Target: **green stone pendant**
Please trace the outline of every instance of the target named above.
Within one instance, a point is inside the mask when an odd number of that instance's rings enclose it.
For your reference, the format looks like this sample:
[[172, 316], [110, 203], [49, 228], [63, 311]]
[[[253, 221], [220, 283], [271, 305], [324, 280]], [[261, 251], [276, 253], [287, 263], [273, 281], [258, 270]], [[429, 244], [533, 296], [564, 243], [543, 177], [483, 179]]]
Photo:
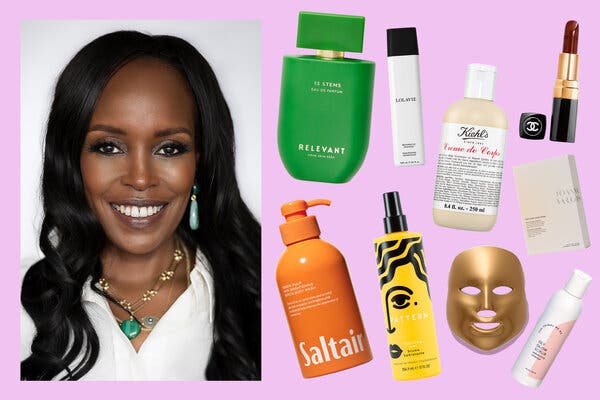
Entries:
[[141, 325], [135, 320], [130, 320], [128, 319], [121, 322], [120, 327], [121, 331], [127, 336], [129, 340], [133, 340], [141, 331]]

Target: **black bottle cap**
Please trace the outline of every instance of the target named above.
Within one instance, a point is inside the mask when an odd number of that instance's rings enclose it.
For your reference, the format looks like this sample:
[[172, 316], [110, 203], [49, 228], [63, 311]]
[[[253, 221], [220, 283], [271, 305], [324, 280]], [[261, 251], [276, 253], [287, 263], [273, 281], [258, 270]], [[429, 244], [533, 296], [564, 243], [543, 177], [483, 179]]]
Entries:
[[398, 192], [394, 191], [395, 192], [387, 192], [383, 194], [383, 197], [385, 209], [384, 227], [386, 234], [391, 232], [406, 231], [407, 227], [406, 217], [402, 214], [402, 210]]
[[415, 55], [419, 55], [418, 48], [417, 36], [415, 27], [409, 27], [407, 28], [396, 28], [387, 30], [387, 37], [388, 57], [392, 56]]
[[519, 127], [519, 134], [521, 138], [535, 140], [539, 140], [544, 139], [546, 126], [546, 117], [544, 114], [534, 113], [523, 113], [521, 115]]

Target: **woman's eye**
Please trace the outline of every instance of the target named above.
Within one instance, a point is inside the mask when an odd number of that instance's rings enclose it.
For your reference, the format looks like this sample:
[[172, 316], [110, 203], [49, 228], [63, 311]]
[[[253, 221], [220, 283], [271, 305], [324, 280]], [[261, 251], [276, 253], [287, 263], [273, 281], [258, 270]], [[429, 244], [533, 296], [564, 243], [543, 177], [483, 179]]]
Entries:
[[397, 294], [391, 298], [392, 306], [397, 309], [402, 309], [407, 308], [410, 304], [410, 296], [405, 294]]
[[92, 151], [102, 154], [108, 155], [115, 154], [119, 154], [123, 152], [116, 144], [109, 142], [100, 142], [102, 143], [97, 143], [92, 146]]
[[183, 153], [187, 152], [189, 149], [187, 146], [180, 144], [171, 143], [171, 144], [164, 145], [157, 150], [156, 154], [163, 156], [169, 157], [176, 156]]

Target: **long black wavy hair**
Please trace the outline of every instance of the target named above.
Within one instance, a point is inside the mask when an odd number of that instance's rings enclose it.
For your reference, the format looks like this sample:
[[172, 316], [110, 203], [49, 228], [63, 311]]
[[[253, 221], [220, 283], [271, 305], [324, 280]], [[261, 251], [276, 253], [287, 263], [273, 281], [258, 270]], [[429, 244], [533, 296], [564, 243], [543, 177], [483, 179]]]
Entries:
[[214, 73], [205, 58], [185, 40], [170, 36], [152, 36], [132, 31], [119, 31], [99, 37], [80, 50], [61, 73], [56, 86], [46, 132], [42, 182], [43, 208], [44, 214], [39, 243], [45, 258], [33, 265], [24, 277], [21, 296], [22, 305], [33, 320], [37, 332], [31, 347], [32, 354], [21, 363], [21, 380], [78, 380], [88, 373], [98, 359], [99, 339], [82, 305], [81, 293], [84, 284], [91, 275], [94, 283], [100, 277], [102, 269], [100, 254], [108, 240], [86, 200], [80, 168], [80, 154], [95, 105], [108, 81], [121, 66], [138, 57], [155, 57], [175, 67], [187, 80], [195, 98], [197, 116], [195, 137], [196, 149], [200, 157], [196, 169], [196, 181], [199, 186], [198, 204], [201, 224], [198, 230], [192, 231], [183, 218], [176, 232], [191, 248], [200, 248], [212, 265], [215, 298], [213, 346], [206, 374], [208, 380], [259, 380], [261, 375], [260, 288], [260, 226], [241, 198], [235, 174], [234, 139], [233, 124], [229, 110]]

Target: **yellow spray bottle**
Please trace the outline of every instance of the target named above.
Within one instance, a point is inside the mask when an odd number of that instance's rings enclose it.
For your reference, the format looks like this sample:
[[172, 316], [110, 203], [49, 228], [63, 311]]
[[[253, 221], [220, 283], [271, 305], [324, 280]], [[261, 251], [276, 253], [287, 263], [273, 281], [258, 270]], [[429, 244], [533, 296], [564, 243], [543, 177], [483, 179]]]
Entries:
[[408, 380], [424, 378], [439, 374], [441, 370], [432, 305], [423, 251], [421, 234], [407, 231], [406, 219], [402, 212], [399, 196], [397, 192], [383, 193], [386, 215], [384, 219], [385, 235], [374, 240], [378, 272], [383, 308], [388, 336], [389, 352], [394, 380]]

